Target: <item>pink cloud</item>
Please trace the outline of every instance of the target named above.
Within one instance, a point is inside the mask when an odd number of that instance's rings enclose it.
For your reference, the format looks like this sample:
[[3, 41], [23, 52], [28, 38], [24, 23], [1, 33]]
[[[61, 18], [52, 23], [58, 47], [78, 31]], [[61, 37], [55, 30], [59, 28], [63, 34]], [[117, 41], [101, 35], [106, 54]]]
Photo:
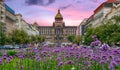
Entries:
[[[78, 26], [83, 19], [84, 18], [89, 17], [91, 14], [91, 12], [86, 12], [80, 11], [70, 9], [66, 10], [61, 10], [61, 14], [63, 15], [64, 21], [68, 27], [69, 25], [72, 26], [73, 25], [74, 26]], [[30, 23], [30, 22], [34, 23], [36, 20], [40, 26], [52, 26], [53, 22], [54, 22], [54, 18], [57, 13], [57, 9], [56, 11], [55, 8], [52, 8], [48, 7], [45, 9], [51, 11], [56, 14], [49, 16], [44, 16], [44, 18], [41, 16], [37, 16], [40, 14], [38, 13], [37, 15], [37, 13], [32, 16], [32, 18], [35, 18], [33, 19], [29, 18], [25, 19]]]
[[33, 24], [36, 20], [40, 26], [52, 26], [53, 22], [54, 22], [54, 18], [57, 13], [57, 11], [60, 6], [65, 8], [65, 6], [69, 6], [69, 7], [63, 10], [61, 10], [61, 12], [63, 16], [64, 20], [67, 26], [68, 25], [72, 25], [70, 26], [74, 25], [78, 26], [83, 19], [86, 18], [90, 17], [93, 13], [93, 12], [95, 9], [96, 8], [103, 2], [106, 0], [100, 0], [94, 1], [90, 0], [84, 1], [86, 0], [81, 0], [80, 3], [77, 3], [75, 2], [80, 0], [55, 0], [57, 1], [53, 4], [48, 6], [35, 5], [27, 6], [23, 5], [23, 4], [25, 0], [12, 0], [10, 3], [10, 1], [6, 3], [10, 4], [10, 6], [17, 10], [21, 8], [22, 9], [18, 11], [24, 14], [23, 15], [23, 16], [26, 21], [31, 24]]

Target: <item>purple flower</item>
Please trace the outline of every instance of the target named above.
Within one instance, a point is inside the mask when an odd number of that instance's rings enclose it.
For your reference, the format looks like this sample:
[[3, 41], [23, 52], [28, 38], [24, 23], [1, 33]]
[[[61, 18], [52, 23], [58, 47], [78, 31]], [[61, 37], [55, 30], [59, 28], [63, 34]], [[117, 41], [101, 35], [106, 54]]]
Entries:
[[64, 63], [65, 64], [72, 64], [76, 63], [72, 60], [69, 60]]
[[58, 66], [62, 66], [63, 64], [62, 60], [61, 62], [58, 63]]
[[3, 55], [2, 58], [5, 59], [8, 57], [5, 55]]
[[114, 56], [113, 55], [109, 55], [110, 60], [111, 59], [114, 59]]
[[114, 59], [119, 65], [120, 61], [120, 58], [114, 58]]
[[95, 46], [95, 42], [91, 42], [91, 46]]
[[69, 58], [70, 56], [71, 55], [66, 55], [65, 58]]
[[116, 54], [119, 54], [119, 51], [117, 50], [112, 51]]
[[94, 35], [92, 37], [93, 39], [97, 37], [98, 36]]
[[19, 58], [22, 59], [25, 57], [22, 55], [20, 55]]
[[20, 68], [22, 69], [20, 70], [24, 70], [24, 66], [22, 64]]
[[55, 59], [59, 62], [62, 60], [61, 57], [57, 57], [57, 59]]
[[108, 56], [107, 58], [107, 55], [102, 55], [101, 58], [103, 60], [107, 60]]
[[2, 65], [2, 59], [0, 57], [0, 65]]
[[5, 54], [4, 52], [2, 58], [5, 59], [7, 58], [6, 52]]
[[40, 63], [41, 58], [40, 60], [40, 57], [36, 59], [38, 63], [39, 61]]
[[101, 45], [101, 41], [99, 40], [97, 40], [93, 43], [97, 46], [100, 46]]
[[43, 55], [48, 53], [46, 52], [48, 51], [41, 51], [41, 55], [42, 53]]
[[89, 62], [88, 61], [84, 61], [85, 66], [86, 65], [89, 65]]
[[100, 46], [101, 45], [101, 41], [97, 40], [93, 42], [91, 42], [91, 46]]
[[40, 59], [39, 55], [36, 55], [35, 58], [37, 61], [38, 62], [40, 62], [41, 59]]
[[14, 57], [10, 56], [8, 57], [11, 59]]
[[9, 57], [7, 59], [7, 63], [11, 62], [12, 59]]
[[114, 65], [112, 66], [117, 66], [118, 64], [116, 61], [112, 61], [110, 64]]
[[119, 65], [114, 61], [112, 61], [109, 66], [110, 70], [115, 70], [115, 66]]
[[105, 51], [106, 51], [110, 48], [109, 47], [107, 44], [103, 44], [102, 46], [102, 50]]
[[105, 61], [104, 60], [100, 60], [100, 64], [105, 64]]
[[54, 53], [58, 53], [59, 51], [59, 49], [54, 49], [53, 51]]

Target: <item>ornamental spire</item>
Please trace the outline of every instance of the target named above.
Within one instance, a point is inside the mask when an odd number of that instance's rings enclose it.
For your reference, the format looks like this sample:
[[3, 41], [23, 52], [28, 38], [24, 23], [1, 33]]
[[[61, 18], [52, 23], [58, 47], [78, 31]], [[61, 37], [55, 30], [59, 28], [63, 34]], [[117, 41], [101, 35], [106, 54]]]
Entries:
[[58, 9], [58, 14], [60, 14], [60, 9]]
[[63, 17], [61, 13], [60, 14], [60, 9], [58, 9], [58, 13], [56, 14], [55, 19], [59, 19], [60, 21], [60, 19], [63, 20]]

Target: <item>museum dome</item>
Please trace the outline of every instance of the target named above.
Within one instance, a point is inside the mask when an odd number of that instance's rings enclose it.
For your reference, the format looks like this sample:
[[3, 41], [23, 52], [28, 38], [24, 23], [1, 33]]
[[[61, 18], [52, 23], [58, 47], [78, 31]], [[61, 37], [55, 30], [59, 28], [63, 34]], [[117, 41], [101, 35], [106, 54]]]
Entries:
[[57, 19], [62, 19], [63, 21], [63, 17], [60, 12], [60, 10], [59, 8], [58, 12], [55, 17], [55, 21]]

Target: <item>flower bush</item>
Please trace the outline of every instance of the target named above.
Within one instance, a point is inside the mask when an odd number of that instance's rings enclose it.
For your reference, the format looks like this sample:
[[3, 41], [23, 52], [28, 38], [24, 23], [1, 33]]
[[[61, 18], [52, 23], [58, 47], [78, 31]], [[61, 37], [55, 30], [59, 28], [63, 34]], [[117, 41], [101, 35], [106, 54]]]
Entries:
[[96, 49], [89, 48], [85, 48], [81, 47], [77, 48], [71, 47], [48, 47], [40, 47], [37, 49], [36, 49], [33, 47], [28, 47], [25, 52], [21, 49], [18, 51], [17, 51], [15, 55], [9, 55], [9, 56], [5, 53], [6, 52], [2, 53], [2, 57], [0, 57], [0, 70], [32, 70], [120, 70], [120, 49], [112, 48], [107, 49], [105, 44], [103, 47], [104, 48], [94, 48]]

